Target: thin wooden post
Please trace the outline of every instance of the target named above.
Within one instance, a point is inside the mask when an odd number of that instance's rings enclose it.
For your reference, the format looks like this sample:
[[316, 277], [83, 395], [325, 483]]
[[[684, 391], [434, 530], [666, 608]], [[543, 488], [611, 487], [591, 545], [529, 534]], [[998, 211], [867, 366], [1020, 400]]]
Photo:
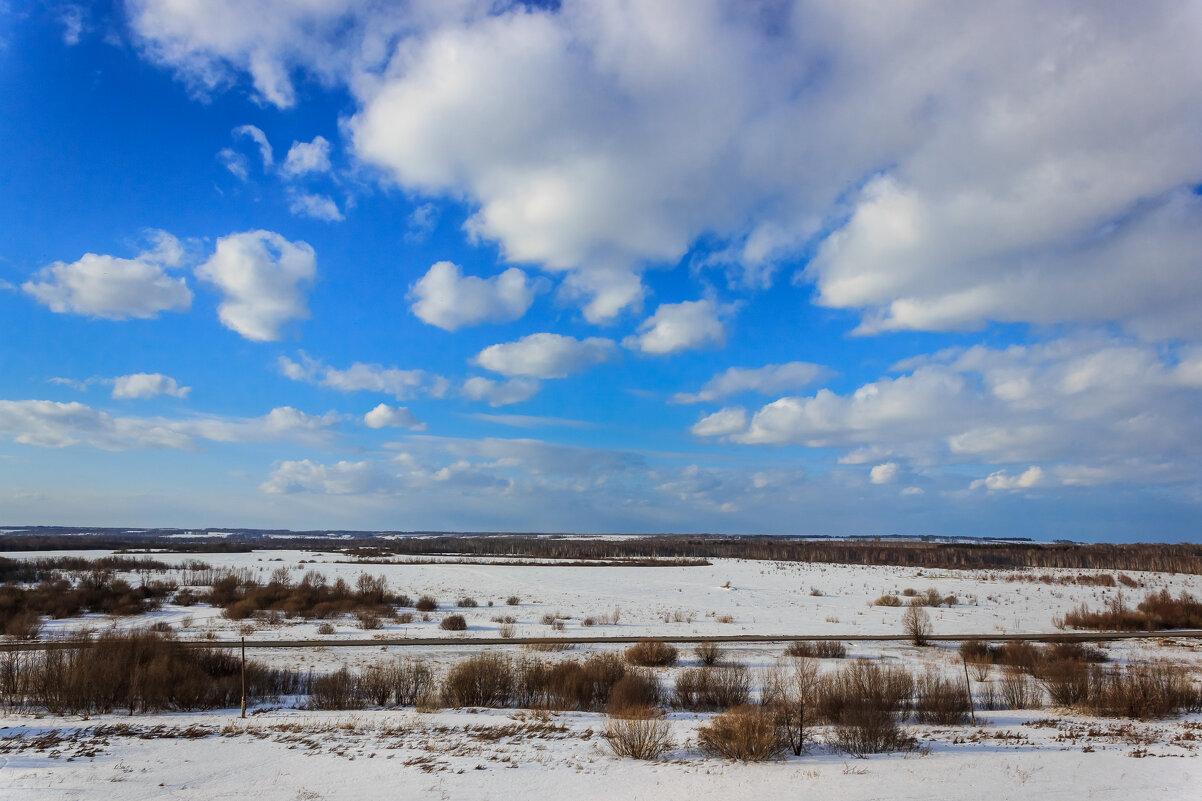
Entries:
[[241, 718], [246, 719], [246, 660], [245, 637], [241, 637]]
[[971, 689], [971, 685], [965, 657], [962, 654], [962, 664], [964, 671], [966, 684], [966, 688], [971, 717], [973, 726], [976, 727], [975, 711]]

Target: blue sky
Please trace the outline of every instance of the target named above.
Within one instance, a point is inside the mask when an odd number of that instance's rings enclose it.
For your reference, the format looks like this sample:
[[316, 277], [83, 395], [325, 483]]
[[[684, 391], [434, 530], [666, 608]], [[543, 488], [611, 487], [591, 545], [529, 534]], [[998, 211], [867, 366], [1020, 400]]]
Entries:
[[131, 0], [118, 4], [0, 2], [0, 523], [466, 530], [986, 535], [1149, 540], [1195, 539], [1202, 495], [1202, 150], [1201, 13], [1195, 4], [1053, 7], [1040, 3], [906, 3], [869, 11], [850, 3], [710, 2], [515, 5], [464, 1], [398, 3], [261, 0]]

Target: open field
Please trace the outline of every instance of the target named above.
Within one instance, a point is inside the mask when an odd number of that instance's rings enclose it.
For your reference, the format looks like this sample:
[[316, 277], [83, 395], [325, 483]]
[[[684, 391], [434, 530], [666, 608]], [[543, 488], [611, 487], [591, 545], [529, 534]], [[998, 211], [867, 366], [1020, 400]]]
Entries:
[[[1052, 622], [1082, 605], [1102, 609], [1122, 593], [1132, 605], [1149, 592], [1201, 593], [1202, 576], [1137, 572], [1086, 570], [970, 571], [716, 559], [707, 565], [642, 567], [495, 564], [504, 560], [428, 560], [421, 564], [364, 564], [337, 552], [260, 551], [234, 554], [153, 554], [171, 566], [197, 559], [208, 565], [113, 574], [133, 585], [146, 581], [175, 582], [176, 592], [156, 608], [134, 615], [87, 614], [42, 622], [40, 641], [70, 639], [85, 631], [129, 631], [154, 625], [181, 640], [205, 643], [247, 637], [254, 662], [313, 679], [345, 667], [358, 676], [390, 664], [422, 663], [441, 678], [472, 655], [495, 654], [513, 665], [583, 663], [595, 655], [623, 655], [630, 639], [663, 638], [681, 643], [676, 663], [651, 670], [660, 691], [670, 746], [652, 762], [617, 757], [602, 735], [610, 721], [603, 710], [458, 707], [443, 700], [409, 705], [357, 703], [350, 709], [314, 709], [307, 694], [253, 700], [246, 720], [234, 709], [66, 714], [17, 705], [0, 715], [0, 786], [28, 798], [377, 798], [552, 798], [708, 798], [790, 794], [853, 798], [964, 798], [987, 786], [993, 798], [1189, 798], [1201, 776], [1202, 714], [1184, 713], [1140, 719], [1057, 707], [1044, 694], [1030, 708], [990, 709], [1008, 672], [994, 663], [969, 679], [955, 638], [918, 647], [899, 637], [910, 598], [938, 597], [941, 605], [924, 608], [935, 637], [980, 636], [996, 645], [1012, 635], [1062, 633]], [[899, 714], [908, 746], [859, 759], [840, 745], [839, 726], [814, 720], [802, 753], [759, 763], [722, 759], [703, 748], [701, 731], [714, 722], [715, 710], [681, 708], [679, 686], [703, 670], [689, 640], [784, 637], [840, 638], [846, 657], [798, 661], [786, 655], [787, 642], [719, 642], [718, 665], [745, 665], [748, 701], [764, 702], [771, 672], [812, 663], [818, 676], [834, 676], [863, 656], [874, 664], [972, 687], [976, 722], [920, 723], [916, 706]], [[422, 614], [409, 606], [366, 627], [353, 613], [308, 619], [260, 610], [235, 620], [202, 600], [175, 601], [181, 589], [203, 594], [231, 570], [248, 584], [299, 583], [309, 570], [354, 587], [363, 573], [383, 578], [388, 592], [436, 598], [439, 608]], [[1107, 670], [1172, 663], [1196, 678], [1202, 663], [1202, 640], [1165, 631], [1131, 639], [1099, 634]], [[74, 556], [96, 559], [109, 551], [6, 553], [24, 561]], [[533, 650], [524, 638], [593, 640], [554, 650]], [[464, 631], [439, 628], [448, 615], [463, 615]], [[873, 605], [884, 596], [902, 599], [898, 606]], [[299, 641], [318, 641], [308, 648], [284, 647]]]

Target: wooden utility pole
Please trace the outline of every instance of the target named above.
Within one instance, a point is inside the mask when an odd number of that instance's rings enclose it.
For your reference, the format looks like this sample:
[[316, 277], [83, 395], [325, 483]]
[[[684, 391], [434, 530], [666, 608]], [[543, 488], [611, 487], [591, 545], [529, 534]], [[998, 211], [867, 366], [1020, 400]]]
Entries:
[[245, 719], [246, 715], [246, 656], [245, 637], [241, 637], [241, 718]]
[[975, 711], [971, 689], [971, 685], [965, 657], [962, 654], [962, 662], [966, 684], [966, 689], [972, 722], [972, 726], [976, 727]]

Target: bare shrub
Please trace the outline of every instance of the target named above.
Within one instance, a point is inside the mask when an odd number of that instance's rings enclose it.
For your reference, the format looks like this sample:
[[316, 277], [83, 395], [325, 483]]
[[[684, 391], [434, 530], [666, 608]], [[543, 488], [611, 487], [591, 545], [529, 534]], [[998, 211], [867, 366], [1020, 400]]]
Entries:
[[606, 710], [612, 715], [623, 716], [633, 714], [637, 717], [640, 712], [660, 706], [662, 699], [661, 689], [653, 673], [647, 669], [634, 668], [627, 671], [611, 688]]
[[720, 650], [716, 642], [710, 641], [703, 641], [696, 646], [695, 651], [698, 660], [702, 665], [711, 666], [717, 664], [720, 658]]
[[1042, 693], [1039, 687], [1025, 675], [1018, 671], [1010, 671], [999, 681], [998, 694], [998, 703], [1000, 709], [1033, 709], [1041, 707], [1043, 702]]
[[503, 707], [509, 704], [515, 689], [515, 674], [512, 662], [504, 656], [485, 652], [471, 657], [452, 666], [443, 679], [441, 690], [442, 697], [448, 705], [456, 707]]
[[1090, 687], [1090, 678], [1089, 667], [1084, 663], [1072, 660], [1056, 660], [1039, 666], [1036, 676], [1045, 690], [1053, 706], [1069, 707], [1085, 701], [1088, 696]]
[[785, 738], [772, 712], [764, 707], [743, 705], [714, 716], [709, 723], [698, 729], [698, 744], [702, 751], [713, 756], [742, 761], [764, 761], [776, 758], [783, 754], [787, 746]]
[[913, 749], [916, 741], [899, 727], [893, 715], [886, 711], [875, 708], [868, 704], [857, 704], [847, 709], [835, 726], [833, 745], [856, 758], [863, 758], [871, 754]]
[[902, 619], [903, 630], [915, 646], [924, 646], [928, 643], [932, 628], [929, 616], [924, 609], [919, 606], [911, 605], [906, 611]]
[[371, 664], [361, 674], [359, 678], [361, 691], [369, 704], [376, 706], [387, 706], [395, 696], [395, 666], [390, 664]]
[[459, 598], [456, 605], [461, 608], [477, 608], [479, 605], [475, 599], [470, 597]]
[[422, 612], [429, 612], [436, 611], [439, 607], [438, 601], [433, 597], [429, 595], [422, 595], [415, 604], [415, 610]]
[[423, 661], [399, 658], [394, 664], [392, 675], [394, 682], [394, 699], [397, 704], [403, 706], [415, 706], [425, 697], [436, 693], [436, 683], [434, 673]]
[[516, 626], [507, 623], [501, 625], [498, 630], [499, 637], [509, 639], [514, 637], [516, 633]]
[[905, 713], [914, 689], [914, 678], [901, 666], [885, 665], [876, 660], [864, 659], [855, 659], [837, 671], [822, 676], [816, 687], [816, 710], [821, 718], [832, 723], [840, 723], [847, 711], [859, 706], [867, 706], [893, 714]]
[[396, 615], [396, 619], [399, 624], [408, 625], [414, 621], [414, 614], [409, 612], [404, 612]]
[[724, 665], [707, 668], [692, 668], [681, 671], [676, 680], [674, 698], [675, 704], [681, 708], [693, 711], [704, 711], [722, 709], [746, 704], [750, 694], [750, 681], [747, 668], [742, 665]]
[[891, 607], [898, 607], [902, 606], [902, 601], [898, 596], [890, 594], [879, 596], [873, 603], [874, 606]]
[[441, 629], [449, 631], [463, 631], [468, 629], [467, 621], [463, 615], [454, 614], [446, 616], [442, 619], [439, 625]]
[[820, 640], [816, 641], [793, 641], [785, 648], [785, 655], [794, 658], [845, 658], [847, 653], [846, 647], [842, 642], [833, 640]]
[[629, 664], [645, 667], [667, 667], [673, 665], [677, 662], [679, 653], [677, 648], [664, 642], [653, 640], [642, 640], [626, 649], [625, 658]]
[[507, 605], [512, 606], [516, 606], [520, 604], [521, 600], [519, 596], [515, 595], [510, 595], [506, 600]]
[[666, 721], [656, 716], [653, 710], [645, 709], [640, 711], [628, 710], [621, 716], [610, 716], [607, 720], [603, 737], [617, 756], [645, 760], [656, 760], [673, 747], [670, 726]]
[[1188, 671], [1180, 665], [1160, 661], [1146, 664], [1130, 665], [1125, 668], [1093, 668], [1090, 673], [1090, 690], [1082, 706], [1095, 714], [1109, 716], [1145, 719], [1169, 716], [1193, 705], [1196, 693]]
[[805, 748], [807, 726], [812, 725], [814, 714], [814, 698], [818, 680], [818, 664], [815, 659], [807, 657], [793, 657], [790, 669], [779, 664], [764, 671], [761, 683], [761, 703], [770, 710], [788, 746], [795, 756], [799, 756]]
[[556, 615], [552, 613], [546, 613], [541, 616], [540, 621], [541, 625], [551, 626], [556, 623], [557, 619]]
[[959, 725], [968, 722], [970, 716], [969, 699], [965, 686], [960, 682], [936, 675], [926, 674], [917, 683], [913, 710], [916, 722], [943, 725]]
[[363, 610], [361, 610], [356, 614], [359, 628], [365, 630], [376, 630], [382, 628], [382, 622], [379, 616]]
[[591, 617], [585, 617], [581, 622], [582, 627], [592, 627], [596, 625], [596, 620]]
[[365, 706], [366, 698], [358, 676], [352, 673], [344, 666], [335, 672], [317, 677], [313, 681], [310, 696], [310, 706], [315, 709], [332, 710], [341, 710], [360, 709]]

